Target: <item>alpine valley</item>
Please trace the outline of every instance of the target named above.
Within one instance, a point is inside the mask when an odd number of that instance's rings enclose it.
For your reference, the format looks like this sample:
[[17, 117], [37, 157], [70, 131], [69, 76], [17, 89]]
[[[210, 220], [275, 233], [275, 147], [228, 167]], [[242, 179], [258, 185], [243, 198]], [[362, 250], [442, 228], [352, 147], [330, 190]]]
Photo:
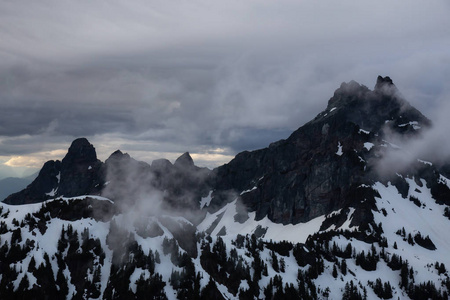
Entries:
[[415, 157], [410, 141], [420, 140], [434, 124], [403, 98], [390, 78], [379, 76], [373, 90], [352, 81], [341, 85], [328, 102], [326, 109], [285, 139], [273, 143], [263, 149], [240, 153], [228, 163], [213, 170], [197, 167], [187, 152], [173, 163], [163, 158], [150, 164], [136, 160], [118, 150], [104, 162], [97, 159], [95, 148], [84, 137], [74, 140], [62, 161], [47, 161], [36, 179], [23, 190], [9, 196], [0, 203], [0, 299], [449, 299], [450, 238], [450, 165], [433, 157]]

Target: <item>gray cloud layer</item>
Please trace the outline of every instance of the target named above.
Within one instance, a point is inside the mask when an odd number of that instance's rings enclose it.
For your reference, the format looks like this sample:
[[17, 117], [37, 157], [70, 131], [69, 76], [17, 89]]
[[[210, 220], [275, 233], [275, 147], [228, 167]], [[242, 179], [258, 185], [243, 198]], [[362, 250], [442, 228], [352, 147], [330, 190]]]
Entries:
[[450, 4], [446, 1], [379, 1], [372, 3], [356, 3], [352, 1], [323, 1], [319, 3], [300, 1], [191, 1], [187, 2], [153, 1], [64, 2], [49, 0], [44, 2], [26, 1], [0, 2], [0, 156], [20, 155], [66, 147], [74, 137], [85, 136], [93, 143], [114, 144], [131, 153], [135, 149], [159, 152], [200, 152], [223, 147], [226, 154], [263, 147], [287, 135], [320, 112], [341, 82], [353, 79], [370, 87], [374, 85], [377, 74], [391, 76], [405, 98], [428, 115], [449, 95], [450, 69]]

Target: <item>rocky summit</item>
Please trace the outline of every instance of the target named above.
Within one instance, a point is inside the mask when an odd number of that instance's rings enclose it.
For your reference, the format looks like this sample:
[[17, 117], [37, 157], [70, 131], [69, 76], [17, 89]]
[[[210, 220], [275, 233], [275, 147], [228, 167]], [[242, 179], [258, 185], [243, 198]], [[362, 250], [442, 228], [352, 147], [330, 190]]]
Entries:
[[272, 144], [267, 148], [255, 151], [240, 153], [229, 163], [214, 170], [216, 179], [215, 190], [219, 204], [223, 201], [221, 194], [225, 191], [238, 191], [244, 204], [252, 211], [256, 211], [257, 220], [266, 216], [274, 222], [286, 224], [304, 222], [338, 209], [352, 205], [355, 200], [359, 201], [360, 186], [365, 184], [371, 186], [378, 176], [374, 169], [376, 162], [382, 155], [383, 147], [387, 145], [384, 141], [387, 131], [407, 135], [414, 135], [431, 125], [430, 121], [400, 97], [396, 88], [389, 77], [379, 77], [373, 91], [355, 82], [343, 83], [328, 102], [327, 108], [312, 120], [297, 130], [288, 138]]
[[88, 142], [86, 138], [80, 138], [73, 141], [62, 161], [49, 161], [45, 163], [38, 176], [28, 187], [20, 192], [11, 195], [4, 200], [5, 203], [14, 204], [23, 204], [40, 202], [60, 196], [70, 197], [91, 194], [99, 194], [101, 190], [102, 178], [102, 162], [98, 160], [94, 146]]
[[277, 141], [262, 149], [240, 153], [228, 163], [213, 170], [197, 167], [187, 151], [172, 164], [168, 159], [158, 159], [149, 164], [135, 159], [117, 149], [105, 162], [98, 161], [95, 149], [85, 137], [72, 141], [64, 160], [46, 162], [35, 180], [25, 189], [9, 196], [0, 205], [0, 299], [447, 299], [450, 290], [448, 233], [450, 229], [450, 162], [439, 161], [434, 157], [412, 156], [407, 141], [419, 141], [433, 126], [432, 122], [405, 100], [391, 78], [378, 76], [373, 90], [354, 81], [342, 83], [329, 100], [324, 111], [283, 140]]

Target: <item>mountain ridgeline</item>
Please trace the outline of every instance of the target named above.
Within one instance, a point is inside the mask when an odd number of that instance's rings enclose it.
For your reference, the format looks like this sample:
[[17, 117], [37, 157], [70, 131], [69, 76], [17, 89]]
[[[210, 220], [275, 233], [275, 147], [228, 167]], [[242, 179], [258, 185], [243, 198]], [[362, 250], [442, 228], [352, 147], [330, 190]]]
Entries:
[[[95, 148], [84, 137], [74, 141], [62, 161], [50, 161], [45, 164], [35, 181], [22, 191], [9, 196], [3, 202], [10, 204], [36, 203], [61, 196], [68, 197], [84, 195], [102, 195], [116, 202], [132, 202], [156, 191], [164, 191], [164, 205], [175, 210], [196, 211], [200, 209], [200, 200], [212, 190], [212, 199], [206, 210], [213, 212], [237, 197], [245, 209], [241, 218], [246, 218], [245, 213], [255, 211], [257, 220], [267, 217], [275, 223], [294, 224], [307, 221], [341, 208], [357, 205], [360, 198], [365, 192], [361, 185], [371, 185], [376, 181], [393, 180], [399, 187], [406, 184], [399, 177], [381, 178], [376, 169], [377, 162], [391, 146], [387, 141], [386, 132], [413, 137], [432, 125], [430, 121], [402, 98], [390, 78], [379, 76], [373, 91], [355, 82], [343, 83], [328, 102], [327, 108], [312, 120], [295, 131], [289, 138], [273, 143], [267, 148], [239, 153], [232, 161], [213, 170], [196, 167], [189, 153], [185, 153], [173, 164], [165, 159], [156, 160], [151, 165], [137, 161], [118, 150], [103, 163], [97, 159]], [[423, 166], [417, 172], [425, 172], [433, 189], [446, 189], [436, 185], [437, 170]], [[354, 224], [368, 220], [362, 209], [358, 218], [353, 219]]]
[[[158, 159], [149, 164], [135, 159], [117, 149], [105, 162], [98, 160], [95, 149], [85, 137], [74, 140], [62, 161], [47, 161], [34, 181], [23, 190], [7, 197], [0, 205], [0, 299], [416, 299], [448, 299], [450, 288], [450, 244], [447, 237], [450, 230], [450, 162], [435, 161], [434, 157], [412, 157], [406, 142], [420, 140], [434, 125], [403, 98], [390, 78], [379, 76], [373, 90], [354, 82], [342, 83], [329, 100], [326, 109], [285, 139], [270, 144], [267, 148], [239, 153], [228, 163], [212, 170], [196, 166], [187, 151], [173, 163], [166, 159]], [[407, 165], [397, 157], [408, 156]]]

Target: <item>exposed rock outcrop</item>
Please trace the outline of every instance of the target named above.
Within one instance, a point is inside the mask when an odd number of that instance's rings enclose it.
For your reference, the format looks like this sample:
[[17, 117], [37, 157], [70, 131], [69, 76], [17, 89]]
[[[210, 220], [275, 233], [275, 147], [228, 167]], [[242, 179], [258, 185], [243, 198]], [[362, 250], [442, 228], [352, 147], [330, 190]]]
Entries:
[[61, 162], [61, 176], [57, 195], [60, 196], [73, 197], [73, 196], [93, 194], [94, 195], [99, 194], [101, 190], [103, 182], [100, 171], [102, 166], [102, 162], [98, 160], [94, 146], [85, 138], [80, 138], [73, 141], [66, 155]]

